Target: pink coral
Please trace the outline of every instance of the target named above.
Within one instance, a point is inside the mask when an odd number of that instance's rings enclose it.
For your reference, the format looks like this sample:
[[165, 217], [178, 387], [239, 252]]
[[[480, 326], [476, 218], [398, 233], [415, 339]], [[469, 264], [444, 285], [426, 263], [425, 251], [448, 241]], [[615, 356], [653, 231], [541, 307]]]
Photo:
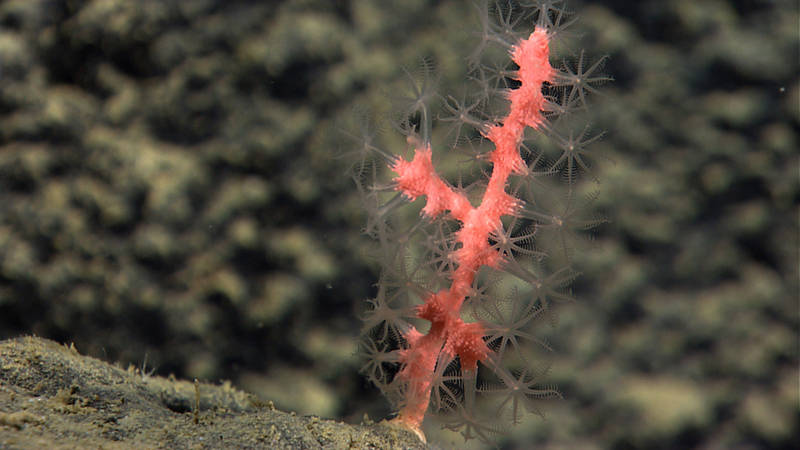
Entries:
[[[552, 6], [558, 2], [542, 1], [532, 12], [521, 10], [521, 20], [513, 19], [513, 9], [497, 9], [499, 24], [489, 23], [489, 5], [482, 7], [483, 44], [497, 43], [506, 49], [517, 70], [497, 69], [492, 76], [505, 82], [507, 89], [490, 86], [489, 66], [475, 65], [486, 97], [470, 102], [449, 97], [445, 106], [457, 131], [456, 144], [463, 134], [462, 125], [474, 128], [494, 148], [475, 159], [491, 164], [484, 183], [471, 186], [484, 188], [476, 202], [469, 188], [448, 183], [435, 170], [430, 136], [432, 115], [426, 104], [433, 96], [428, 78], [413, 86], [402, 112], [406, 118], [397, 124], [414, 151], [410, 159], [396, 157], [374, 146], [374, 133], [365, 133], [361, 147], [383, 158], [394, 173], [390, 189], [397, 194], [385, 202], [386, 186], [379, 183], [375, 166], [363, 159], [354, 174], [365, 195], [370, 214], [367, 232], [381, 242], [383, 271], [377, 293], [365, 318], [362, 344], [369, 359], [362, 369], [399, 409], [395, 422], [416, 431], [423, 440], [422, 422], [431, 409], [450, 414], [445, 426], [460, 430], [464, 436], [484, 439], [501, 429], [504, 418], [516, 424], [524, 411], [536, 411], [532, 401], [560, 395], [554, 388], [540, 386], [542, 372], [529, 368], [522, 347], [526, 340], [550, 348], [531, 334], [530, 325], [549, 310], [550, 301], [571, 298], [563, 290], [576, 275], [567, 262], [549, 273], [540, 263], [545, 254], [531, 247], [538, 227], [566, 235], [576, 228], [592, 226], [575, 218], [572, 197], [575, 165], [558, 162], [543, 174], [536, 163], [542, 158], [525, 144], [525, 129], [538, 130], [559, 144], [574, 142], [557, 134], [551, 119], [572, 110], [579, 98], [583, 107], [586, 81], [554, 68], [550, 62], [550, 41], [562, 30], [564, 10]], [[566, 169], [569, 192], [566, 211], [546, 211], [532, 197], [538, 185], [537, 176], [553, 174]], [[479, 277], [482, 269], [511, 274], [529, 287], [524, 291], [514, 289], [511, 295], [495, 295]], [[390, 218], [405, 201], [424, 200], [420, 221], [407, 230]], [[501, 91], [509, 106], [506, 114], [492, 120], [480, 120], [479, 105], [489, 105], [488, 96]], [[476, 395], [483, 392], [497, 399], [487, 415], [478, 414]], [[525, 38], [514, 28], [528, 19], [537, 25]], [[591, 82], [605, 79], [593, 76]]]
[[493, 166], [492, 173], [479, 206], [472, 208], [463, 193], [455, 191], [436, 174], [431, 161], [431, 149], [427, 147], [417, 148], [412, 162], [399, 159], [392, 165], [397, 188], [412, 200], [420, 196], [428, 197], [423, 212], [432, 217], [449, 210], [451, 216], [463, 224], [456, 234], [456, 241], [462, 245], [455, 253], [458, 268], [453, 273], [451, 286], [427, 297], [422, 305], [417, 308], [417, 316], [432, 323], [428, 332], [424, 337], [413, 327], [404, 334], [409, 347], [402, 351], [399, 360], [403, 366], [396, 378], [407, 382], [409, 392], [398, 419], [413, 429], [419, 429], [428, 408], [434, 367], [441, 351], [450, 359], [458, 356], [463, 371], [477, 370], [477, 362], [485, 360], [490, 351], [483, 339], [485, 331], [481, 323], [465, 323], [461, 318], [461, 309], [477, 271], [481, 265], [496, 266], [503, 257], [489, 244], [492, 231], [502, 227], [500, 217], [515, 214], [521, 202], [505, 192], [510, 173], [525, 173], [527, 167], [519, 152], [525, 126], [537, 128], [544, 122], [543, 112], [544, 100], [542, 89], [543, 83], [552, 82], [555, 71], [549, 61], [549, 37], [545, 29], [536, 29], [530, 36], [515, 45], [512, 53], [514, 62], [518, 64], [517, 78], [521, 86], [509, 93], [510, 111], [500, 124], [490, 127], [486, 137], [496, 146], [489, 156]]

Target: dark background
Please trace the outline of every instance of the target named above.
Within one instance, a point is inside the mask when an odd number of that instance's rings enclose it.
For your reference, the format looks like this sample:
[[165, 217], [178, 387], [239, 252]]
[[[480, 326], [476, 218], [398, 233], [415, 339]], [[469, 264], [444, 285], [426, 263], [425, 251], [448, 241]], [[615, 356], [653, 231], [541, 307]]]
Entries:
[[[475, 12], [465, 1], [385, 0], [247, 2], [243, 1], [0, 0], [0, 339], [31, 333], [75, 345], [80, 352], [161, 375], [231, 381], [287, 410], [358, 422], [365, 412], [378, 419], [390, 413], [384, 398], [360, 376], [356, 344], [360, 313], [378, 275], [368, 239], [360, 235], [365, 219], [353, 183], [344, 173], [351, 162], [336, 157], [341, 141], [332, 130], [360, 104], [380, 108], [408, 68], [425, 56], [435, 61], [442, 93], [455, 92], [465, 76], [464, 58], [474, 46]], [[592, 60], [608, 54], [604, 71], [615, 78], [590, 104], [594, 127], [607, 133], [596, 145], [600, 196], [593, 206], [611, 221], [594, 232], [594, 245], [574, 257], [584, 275], [573, 285], [580, 302], [561, 308], [558, 326], [542, 331], [557, 349], [549, 376], [566, 398], [543, 406], [545, 421], [535, 417], [512, 433], [508, 447], [569, 448], [792, 448], [800, 445], [798, 382], [798, 259], [800, 96], [797, 2], [789, 1], [648, 1], [568, 2], [578, 18], [571, 41], [559, 57], [573, 58], [582, 47]], [[457, 435], [431, 437], [443, 446], [461, 445]], [[401, 148], [398, 136], [386, 132], [384, 141]]]

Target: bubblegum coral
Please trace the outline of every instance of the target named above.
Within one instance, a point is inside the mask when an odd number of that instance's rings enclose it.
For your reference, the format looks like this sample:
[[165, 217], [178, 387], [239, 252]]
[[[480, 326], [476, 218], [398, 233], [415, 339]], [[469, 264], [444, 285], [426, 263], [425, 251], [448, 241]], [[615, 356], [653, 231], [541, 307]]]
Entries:
[[[494, 148], [478, 157], [492, 165], [478, 203], [473, 205], [465, 188], [447, 183], [434, 169], [430, 137], [430, 117], [424, 88], [414, 87], [416, 97], [402, 127], [414, 152], [410, 161], [384, 152], [365, 139], [363, 148], [382, 156], [395, 175], [389, 188], [401, 194], [383, 204], [378, 199], [379, 188], [367, 189], [371, 215], [368, 231], [382, 242], [384, 273], [365, 319], [362, 343], [369, 360], [362, 369], [399, 408], [395, 422], [415, 431], [423, 440], [422, 423], [429, 409], [449, 413], [446, 427], [461, 430], [464, 436], [485, 439], [502, 428], [498, 421], [509, 409], [511, 422], [517, 423], [524, 410], [535, 411], [532, 401], [560, 395], [554, 388], [540, 385], [540, 374], [528, 367], [520, 348], [523, 341], [539, 342], [529, 331], [530, 324], [547, 310], [550, 301], [570, 298], [562, 289], [577, 275], [566, 265], [546, 275], [537, 268], [544, 255], [531, 248], [536, 227], [590, 226], [575, 220], [570, 209], [563, 214], [542, 212], [516, 195], [533, 189], [537, 161], [524, 143], [527, 127], [544, 133], [560, 145], [562, 154], [544, 173], [565, 172], [571, 194], [577, 171], [586, 169], [585, 144], [595, 140], [560, 136], [551, 125], [551, 119], [585, 104], [585, 93], [592, 84], [606, 78], [591, 75], [599, 63], [584, 71], [581, 57], [577, 70], [558, 70], [550, 64], [550, 43], [563, 28], [563, 11], [550, 2], [543, 2], [531, 12], [512, 22], [510, 11], [499, 11], [500, 24], [488, 23], [488, 8], [482, 9], [484, 44], [495, 42], [506, 48], [517, 70], [501, 72], [514, 86], [501, 91], [509, 104], [506, 116], [485, 120], [476, 119], [470, 108], [450, 98], [447, 105], [459, 123], [472, 125]], [[476, 279], [482, 268], [511, 274], [529, 286], [527, 292], [496, 298]], [[388, 218], [407, 200], [412, 201], [424, 196], [421, 221], [408, 230], [397, 230]], [[488, 418], [476, 412], [476, 394], [487, 393], [496, 398]], [[534, 30], [522, 39], [513, 27], [531, 18]], [[521, 233], [516, 225], [526, 219], [532, 226]], [[536, 260], [534, 269], [523, 264], [525, 256]], [[467, 303], [475, 320], [464, 319]], [[419, 243], [423, 256], [410, 247]], [[494, 375], [478, 375], [481, 369]], [[505, 366], [524, 364], [522, 369]]]

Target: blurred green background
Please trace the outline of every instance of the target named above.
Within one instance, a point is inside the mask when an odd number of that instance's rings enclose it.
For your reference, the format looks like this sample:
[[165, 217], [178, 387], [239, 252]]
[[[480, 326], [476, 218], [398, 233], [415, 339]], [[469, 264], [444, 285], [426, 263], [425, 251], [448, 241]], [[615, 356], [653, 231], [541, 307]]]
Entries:
[[[353, 183], [344, 173], [351, 162], [335, 157], [340, 141], [331, 130], [358, 105], [381, 106], [409, 68], [425, 56], [436, 62], [442, 94], [458, 91], [478, 25], [475, 12], [464, 0], [289, 0], [285, 1], [157, 0], [0, 0], [0, 338], [32, 334], [75, 344], [82, 353], [161, 374], [214, 381], [226, 379], [288, 410], [357, 422], [367, 413], [375, 420], [390, 413], [386, 401], [357, 372], [358, 317], [380, 271], [368, 256], [371, 242], [359, 234], [366, 221]], [[583, 275], [573, 286], [579, 302], [561, 309], [558, 326], [542, 331], [557, 350], [549, 375], [566, 399], [544, 405], [545, 421], [535, 417], [513, 431], [506, 448], [800, 448], [798, 248], [800, 107], [798, 7], [796, 1], [646, 0], [642, 1], [567, 2], [578, 18], [566, 59], [583, 49], [593, 58], [609, 55], [604, 71], [615, 78], [590, 104], [594, 127], [607, 133], [594, 147], [607, 158], [597, 159], [601, 194], [593, 206], [611, 221], [594, 232], [594, 245], [574, 258]], [[432, 440], [445, 447], [461, 445], [460, 437], [432, 432]]]

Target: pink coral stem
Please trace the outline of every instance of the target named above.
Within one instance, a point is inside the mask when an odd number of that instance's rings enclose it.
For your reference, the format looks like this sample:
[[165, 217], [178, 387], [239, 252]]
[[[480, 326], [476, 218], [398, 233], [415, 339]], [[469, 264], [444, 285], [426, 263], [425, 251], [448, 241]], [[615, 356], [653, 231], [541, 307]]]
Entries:
[[430, 146], [426, 144], [415, 149], [413, 160], [397, 159], [390, 167], [397, 175], [394, 180], [398, 189], [411, 200], [421, 196], [427, 197], [423, 214], [430, 217], [449, 212], [450, 216], [462, 224], [455, 237], [461, 245], [455, 253], [457, 268], [453, 273], [450, 287], [429, 295], [416, 311], [417, 317], [431, 321], [430, 330], [424, 335], [412, 327], [404, 336], [408, 346], [400, 354], [401, 370], [396, 376], [407, 383], [404, 401], [398, 420], [415, 430], [419, 430], [429, 404], [434, 372], [441, 351], [451, 360], [458, 355], [462, 370], [475, 371], [478, 361], [484, 361], [491, 352], [483, 340], [486, 331], [480, 323], [466, 323], [461, 318], [461, 310], [477, 271], [483, 265], [497, 267], [503, 257], [489, 245], [491, 233], [502, 226], [501, 217], [515, 214], [521, 205], [520, 201], [505, 191], [510, 174], [524, 174], [527, 167], [519, 152], [525, 127], [540, 128], [545, 119], [542, 113], [545, 103], [542, 86], [553, 79], [555, 72], [549, 61], [549, 36], [544, 29], [538, 28], [526, 39], [521, 40], [512, 49], [512, 59], [519, 67], [516, 76], [520, 83], [519, 88], [509, 91], [510, 111], [500, 123], [490, 126], [485, 135], [495, 146], [488, 158], [494, 167], [479, 207], [473, 207], [463, 193], [455, 190], [439, 177], [432, 164]]

